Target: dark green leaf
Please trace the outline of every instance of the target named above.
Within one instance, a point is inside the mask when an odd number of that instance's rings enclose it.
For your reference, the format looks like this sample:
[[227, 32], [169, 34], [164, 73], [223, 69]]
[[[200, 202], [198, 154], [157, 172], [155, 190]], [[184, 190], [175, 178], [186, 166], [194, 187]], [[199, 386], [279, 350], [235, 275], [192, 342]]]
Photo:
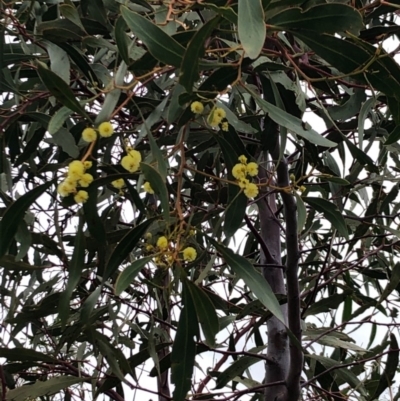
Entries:
[[130, 62], [128, 49], [130, 44], [126, 33], [127, 25], [121, 15], [117, 20], [115, 24], [115, 38], [119, 52], [121, 56], [121, 57], [128, 66]]

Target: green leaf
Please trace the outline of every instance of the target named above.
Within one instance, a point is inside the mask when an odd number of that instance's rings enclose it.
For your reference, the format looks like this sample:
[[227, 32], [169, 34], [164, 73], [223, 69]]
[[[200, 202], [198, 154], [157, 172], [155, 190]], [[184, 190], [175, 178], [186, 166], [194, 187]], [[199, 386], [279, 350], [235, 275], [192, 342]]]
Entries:
[[138, 242], [146, 232], [148, 228], [154, 219], [149, 219], [134, 228], [127, 233], [118, 244], [115, 248], [109, 259], [108, 263], [105, 270], [103, 278], [103, 282], [104, 282], [115, 273], [123, 261], [127, 258], [129, 254]]
[[8, 361], [34, 362], [38, 362], [57, 363], [57, 359], [48, 355], [42, 353], [31, 349], [22, 348], [18, 347], [19, 348], [0, 348], [0, 357], [4, 358]]
[[332, 33], [348, 31], [357, 36], [363, 27], [362, 15], [353, 7], [343, 4], [335, 3], [330, 4], [319, 4], [305, 11], [299, 7], [286, 9], [267, 20], [267, 24], [274, 25], [286, 30], [293, 29], [303, 29], [311, 31], [315, 31], [319, 34], [326, 33]]
[[384, 144], [385, 146], [390, 145], [394, 143], [397, 143], [400, 139], [400, 125], [396, 125], [392, 132], [390, 132], [390, 133]]
[[256, 363], [263, 360], [260, 358], [249, 356], [244, 356], [236, 361], [224, 371], [217, 377], [216, 385], [215, 389], [219, 389], [224, 387], [237, 376], [242, 375], [245, 370]]
[[193, 84], [198, 80], [199, 76], [198, 70], [199, 68], [198, 64], [199, 58], [203, 57], [205, 50], [204, 46], [205, 42], [219, 22], [220, 17], [218, 16], [208, 21], [198, 30], [190, 41], [185, 52], [182, 62], [180, 71], [179, 84], [183, 85], [189, 94], [193, 92]]
[[17, 231], [19, 223], [24, 217], [26, 211], [32, 203], [50, 187], [54, 182], [48, 182], [29, 191], [14, 202], [6, 209], [0, 222], [0, 257], [5, 255]]
[[191, 380], [194, 368], [196, 349], [196, 345], [194, 337], [198, 335], [198, 322], [194, 302], [188, 289], [184, 285], [183, 290], [182, 299], [184, 307], [181, 312], [177, 330], [171, 354], [171, 381], [175, 386], [173, 396], [173, 401], [184, 401], [188, 392], [191, 387], [192, 380]]
[[256, 296], [268, 309], [272, 314], [285, 324], [285, 320], [282, 313], [279, 303], [268, 282], [256, 271], [251, 263], [244, 257], [236, 254], [230, 249], [220, 244], [212, 238], [207, 237], [207, 240], [211, 242], [219, 253], [220, 252], [227, 263], [238, 277], [244, 281], [245, 283]]
[[25, 401], [29, 399], [35, 399], [39, 397], [49, 396], [58, 393], [59, 391], [67, 388], [78, 383], [80, 383], [91, 380], [90, 378], [86, 378], [71, 376], [60, 376], [51, 378], [45, 381], [38, 380], [34, 384], [30, 385], [25, 385], [12, 390], [8, 390], [5, 400], [10, 401]]
[[160, 174], [155, 168], [150, 165], [145, 163], [141, 163], [141, 169], [144, 173], [145, 177], [149, 182], [156, 195], [158, 195], [160, 199], [161, 205], [163, 211], [164, 219], [168, 224], [170, 220], [169, 203], [169, 199], [168, 192], [165, 182]]
[[219, 324], [218, 317], [216, 313], [215, 308], [213, 304], [210, 300], [205, 292], [199, 287], [189, 280], [185, 279], [183, 282], [187, 287], [191, 294], [193, 302], [194, 303], [198, 319], [203, 331], [206, 340], [206, 344], [211, 347], [215, 347], [215, 337], [219, 330]]
[[309, 204], [313, 208], [319, 212], [323, 213], [326, 219], [331, 222], [332, 226], [336, 228], [340, 234], [344, 236], [347, 240], [349, 238], [348, 234], [348, 230], [343, 216], [338, 209], [336, 205], [324, 199], [320, 198], [308, 197], [304, 197], [303, 201]]
[[[48, 131], [50, 135], [53, 135], [59, 131], [62, 127], [65, 121], [73, 112], [70, 108], [63, 106], [52, 116], [49, 122], [48, 127]], [[74, 143], [75, 145], [75, 140]]]
[[229, 198], [232, 198], [225, 212], [224, 225], [224, 232], [227, 238], [232, 237], [242, 225], [243, 219], [246, 212], [247, 203], [247, 199], [241, 190], [237, 185], [229, 184], [228, 188], [229, 194]]
[[128, 49], [130, 44], [126, 33], [127, 25], [121, 15], [117, 20], [115, 24], [115, 31], [114, 31], [116, 43], [118, 48], [118, 50], [124, 62], [128, 65], [130, 64], [129, 52]]
[[153, 257], [150, 256], [137, 260], [124, 269], [119, 275], [116, 281], [115, 286], [115, 294], [118, 296], [129, 286], [137, 275], [143, 268], [147, 263], [151, 261]]
[[145, 44], [152, 56], [163, 63], [177, 67], [181, 65], [185, 50], [177, 41], [172, 38], [160, 28], [148, 19], [136, 13], [131, 11], [127, 7], [123, 6], [121, 8], [121, 13], [131, 31]]
[[305, 127], [305, 123], [298, 118], [292, 115], [270, 103], [264, 100], [258, 95], [254, 92], [248, 89], [247, 89], [250, 94], [254, 97], [261, 109], [265, 111], [270, 118], [276, 123], [286, 128], [290, 131], [306, 139], [312, 143], [316, 145], [327, 147], [333, 147], [337, 146], [337, 144], [325, 138], [318, 133], [314, 130], [310, 128]]
[[307, 211], [304, 203], [302, 198], [299, 194], [295, 192], [297, 210], [298, 228], [297, 226], [298, 234], [300, 234], [301, 233], [304, 227], [307, 217]]
[[264, 20], [264, 12], [261, 0], [238, 0], [238, 33], [240, 41], [245, 51], [250, 58], [253, 59], [257, 58], [263, 47], [266, 35], [266, 28]]
[[59, 305], [59, 315], [61, 322], [62, 327], [65, 327], [69, 315], [70, 305], [70, 299], [73, 291], [78, 284], [81, 278], [82, 272], [84, 267], [85, 253], [86, 244], [85, 243], [85, 237], [83, 231], [83, 227], [84, 221], [83, 217], [80, 217], [76, 237], [74, 244], [74, 249], [71, 261], [68, 265], [68, 270], [69, 274], [68, 279], [67, 286], [61, 297]]
[[379, 399], [379, 397], [387, 388], [392, 387], [394, 378], [398, 368], [399, 360], [399, 346], [395, 335], [392, 332], [390, 335], [390, 351], [391, 351], [388, 355], [384, 371], [380, 378], [379, 383], [376, 389], [374, 394], [369, 399], [369, 401]]
[[90, 118], [87, 114], [83, 108], [76, 99], [74, 94], [67, 83], [61, 78], [56, 74], [48, 69], [46, 65], [38, 61], [37, 64], [37, 68], [38, 74], [40, 78], [45, 86], [49, 91], [62, 105], [67, 107], [73, 111], [81, 115], [86, 118], [90, 121]]
[[31, 265], [22, 261], [15, 261], [15, 256], [11, 255], [3, 255], [0, 259], [0, 266], [6, 270], [11, 271], [21, 271], [32, 272], [36, 270], [43, 270], [43, 266], [39, 266]]
[[79, 154], [79, 149], [76, 144], [73, 136], [69, 130], [65, 128], [61, 127], [57, 132], [52, 135], [52, 139], [54, 143], [61, 147], [63, 151], [73, 158], [78, 158]]

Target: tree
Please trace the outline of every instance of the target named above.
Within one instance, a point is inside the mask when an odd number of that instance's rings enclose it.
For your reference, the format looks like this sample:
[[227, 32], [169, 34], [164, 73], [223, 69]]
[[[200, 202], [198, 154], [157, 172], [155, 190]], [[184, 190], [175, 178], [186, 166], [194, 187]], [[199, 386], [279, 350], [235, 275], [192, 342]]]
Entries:
[[134, 399], [183, 400], [357, 400], [400, 399], [394, 384], [400, 350], [396, 334], [400, 286], [399, 237], [400, 69], [396, 61], [399, 29], [396, 15], [400, 2], [370, 1], [353, 2], [240, 0], [181, 0], [159, 1], [68, 0], [63, 3], [49, 1], [3, 2], [1, 10], [1, 134], [0, 191], [1, 200], [0, 245], [2, 326], [0, 375], [2, 400]]

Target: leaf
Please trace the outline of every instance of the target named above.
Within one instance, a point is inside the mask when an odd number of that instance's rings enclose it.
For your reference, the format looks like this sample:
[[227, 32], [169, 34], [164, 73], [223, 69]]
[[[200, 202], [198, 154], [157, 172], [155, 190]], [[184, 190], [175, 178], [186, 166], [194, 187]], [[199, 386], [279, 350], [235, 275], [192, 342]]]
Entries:
[[229, 197], [232, 199], [227, 207], [225, 212], [224, 225], [224, 232], [227, 238], [232, 237], [237, 231], [241, 227], [246, 210], [247, 204], [247, 199], [241, 190], [237, 185], [229, 184], [228, 189], [229, 193]]
[[337, 146], [337, 144], [325, 138], [311, 128], [305, 129], [303, 121], [270, 103], [264, 100], [258, 95], [254, 92], [248, 89], [247, 89], [250, 94], [254, 97], [256, 101], [259, 105], [261, 109], [265, 111], [272, 120], [276, 123], [286, 128], [290, 131], [306, 139], [312, 143], [316, 145], [327, 147], [333, 147]]
[[31, 265], [22, 261], [15, 261], [15, 256], [11, 255], [3, 255], [0, 259], [0, 266], [6, 270], [11, 271], [23, 271], [32, 272], [36, 270], [43, 270], [44, 266], [39, 266]]
[[319, 34], [326, 33], [332, 33], [348, 31], [357, 36], [363, 27], [362, 15], [355, 8], [344, 4], [333, 3], [331, 4], [319, 4], [305, 11], [299, 7], [286, 9], [266, 21], [269, 24], [277, 26], [285, 30], [294, 29], [304, 29], [310, 31], [315, 31]]
[[304, 203], [302, 198], [299, 194], [295, 192], [296, 201], [297, 209], [297, 218], [298, 220], [297, 229], [299, 235], [302, 231], [304, 227], [307, 217], [307, 211]]
[[115, 286], [115, 294], [118, 296], [130, 285], [138, 273], [142, 270], [145, 265], [154, 258], [150, 256], [137, 260], [124, 269], [119, 275], [116, 281]]
[[194, 302], [188, 289], [184, 286], [183, 289], [182, 299], [184, 307], [181, 312], [177, 330], [171, 354], [171, 381], [175, 386], [173, 396], [173, 401], [184, 401], [191, 386], [191, 380], [194, 368], [196, 349], [196, 345], [194, 337], [198, 335], [198, 324]]
[[320, 198], [308, 197], [304, 197], [303, 200], [307, 203], [313, 208], [319, 212], [323, 213], [326, 219], [337, 229], [339, 233], [347, 239], [349, 238], [346, 223], [342, 215], [338, 209], [336, 205], [324, 199]]
[[370, 401], [374, 400], [379, 399], [379, 397], [387, 388], [392, 387], [394, 378], [397, 371], [398, 366], [399, 362], [399, 346], [395, 335], [392, 332], [390, 335], [390, 351], [391, 351], [388, 355], [384, 371], [380, 378], [379, 383], [376, 389], [374, 394], [369, 399]]
[[127, 258], [129, 254], [135, 246], [145, 233], [150, 225], [154, 219], [149, 219], [144, 222], [130, 230], [122, 239], [115, 248], [110, 257], [104, 273], [103, 279], [103, 283], [116, 272], [122, 262]]
[[323, 298], [320, 300], [314, 303], [308, 308], [304, 314], [304, 316], [308, 316], [315, 315], [319, 313], [325, 313], [338, 308], [340, 304], [342, 304], [352, 291], [348, 290], [340, 294], [333, 294], [327, 298]]
[[45, 381], [38, 380], [33, 384], [29, 385], [25, 385], [12, 390], [7, 391], [5, 400], [10, 401], [24, 401], [30, 399], [35, 399], [39, 397], [47, 396], [55, 394], [62, 390], [67, 388], [78, 383], [80, 383], [91, 380], [90, 378], [86, 378], [71, 376], [60, 376], [51, 378]]
[[57, 359], [48, 355], [42, 353], [31, 349], [21, 348], [0, 348], [0, 357], [4, 358], [8, 361], [16, 361], [27, 362], [25, 361], [34, 362], [38, 362], [57, 363]]
[[115, 24], [115, 38], [119, 53], [120, 53], [121, 57], [126, 64], [129, 65], [130, 63], [129, 53], [128, 49], [130, 44], [127, 36], [125, 31], [127, 28], [127, 26], [122, 16], [120, 16], [117, 20]]
[[168, 65], [171, 65], [176, 67], [180, 67], [185, 51], [184, 47], [180, 45], [177, 41], [172, 38], [160, 28], [148, 19], [136, 13], [131, 11], [127, 7], [123, 6], [121, 8], [121, 13], [131, 31], [145, 44], [151, 54], [158, 60]]
[[65, 327], [69, 315], [70, 305], [70, 299], [73, 292], [80, 280], [84, 266], [86, 244], [85, 243], [85, 237], [83, 231], [83, 227], [84, 221], [83, 217], [80, 217], [76, 235], [72, 257], [70, 262], [68, 265], [68, 273], [69, 271], [67, 286], [61, 297], [59, 305], [59, 315], [61, 322], [62, 327]]
[[150, 183], [151, 186], [155, 193], [159, 196], [164, 217], [166, 223], [169, 223], [170, 219], [169, 204], [169, 200], [168, 191], [165, 183], [159, 172], [155, 168], [150, 165], [145, 163], [141, 163], [140, 165], [145, 177]]
[[192, 93], [193, 89], [193, 85], [199, 78], [198, 68], [199, 68], [198, 64], [199, 58], [203, 57], [205, 50], [204, 46], [205, 42], [219, 22], [220, 17], [218, 16], [208, 21], [198, 30], [190, 41], [185, 52], [182, 62], [180, 71], [179, 82], [182, 86], [184, 86], [188, 93]]
[[70, 61], [66, 52], [60, 47], [50, 42], [45, 41], [44, 43], [50, 59], [50, 67], [51, 71], [58, 75], [69, 87], [70, 81]]
[[54, 143], [61, 147], [63, 151], [73, 158], [77, 158], [79, 155], [79, 149], [76, 144], [73, 136], [68, 129], [61, 127], [57, 132], [52, 135], [52, 139]]
[[359, 353], [362, 354], [367, 352], [367, 350], [360, 347], [359, 346], [348, 341], [344, 341], [334, 337], [330, 336], [322, 336], [324, 337], [319, 336], [319, 339], [317, 336], [316, 341], [317, 343], [335, 348], [339, 348], [348, 349]]
[[216, 385], [215, 389], [219, 389], [224, 387], [237, 376], [241, 375], [248, 368], [258, 362], [262, 361], [262, 359], [256, 357], [248, 356], [244, 356], [236, 361], [224, 371], [217, 377]]
[[24, 217], [26, 211], [32, 203], [50, 187], [54, 183], [51, 181], [37, 187], [29, 191], [14, 202], [6, 209], [0, 222], [0, 257], [5, 255], [17, 231], [19, 223]]
[[48, 69], [46, 65], [38, 61], [37, 62], [37, 68], [38, 74], [40, 78], [45, 86], [54, 97], [64, 106], [68, 107], [73, 111], [85, 117], [90, 121], [90, 118], [82, 107], [76, 99], [75, 96], [69, 86], [65, 81], [56, 74]]
[[390, 145], [394, 143], [397, 143], [400, 139], [400, 125], [396, 125], [392, 132], [390, 132], [390, 133], [384, 144], [385, 146]]
[[244, 257], [236, 254], [230, 249], [220, 244], [212, 238], [207, 237], [207, 240], [212, 243], [218, 252], [220, 252], [227, 263], [238, 277], [244, 281], [245, 283], [256, 296], [268, 309], [272, 314], [285, 324], [285, 320], [282, 313], [279, 303], [268, 282], [256, 271], [251, 263]]
[[211, 347], [215, 347], [215, 337], [219, 330], [219, 324], [218, 317], [215, 311], [215, 307], [206, 294], [202, 289], [192, 282], [186, 279], [183, 282], [187, 287], [191, 294], [195, 307], [198, 319], [203, 331], [206, 340], [206, 344]]
[[[72, 110], [67, 107], [63, 106], [52, 116], [49, 122], [48, 127], [48, 131], [50, 135], [53, 135], [59, 131], [62, 127], [65, 121], [73, 112]], [[75, 140], [74, 143], [75, 145]]]
[[261, 0], [238, 0], [238, 33], [240, 41], [245, 51], [250, 58], [253, 59], [257, 58], [263, 47], [266, 35], [266, 28], [264, 20], [264, 12]]

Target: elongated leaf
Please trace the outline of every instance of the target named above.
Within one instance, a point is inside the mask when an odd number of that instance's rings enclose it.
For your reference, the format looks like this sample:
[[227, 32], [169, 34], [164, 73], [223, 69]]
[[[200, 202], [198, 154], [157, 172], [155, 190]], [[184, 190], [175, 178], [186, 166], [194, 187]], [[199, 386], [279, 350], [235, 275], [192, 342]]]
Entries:
[[302, 197], [298, 195], [300, 194], [295, 193], [297, 209], [298, 228], [298, 233], [299, 235], [302, 231], [304, 227], [307, 217], [307, 212]]
[[184, 283], [187, 287], [191, 294], [195, 307], [198, 319], [201, 326], [206, 339], [206, 344], [211, 347], [215, 347], [215, 337], [219, 330], [219, 324], [218, 317], [216, 313], [215, 308], [213, 304], [210, 300], [205, 292], [199, 287], [189, 280], [185, 280]]
[[198, 324], [194, 302], [188, 289], [184, 286], [182, 298], [184, 306], [181, 312], [177, 331], [171, 354], [171, 378], [172, 382], [175, 386], [173, 396], [173, 401], [183, 401], [186, 397], [187, 393], [190, 389], [195, 360], [196, 346], [194, 337], [198, 335]]
[[27, 361], [32, 362], [41, 362], [56, 363], [57, 359], [50, 356], [37, 351], [31, 349], [21, 348], [0, 348], [0, 357], [4, 358], [9, 361], [19, 361], [23, 362]]
[[303, 29], [311, 31], [315, 31], [319, 33], [332, 33], [348, 31], [358, 36], [359, 31], [363, 28], [363, 23], [361, 14], [353, 7], [343, 4], [334, 3], [330, 4], [320, 4], [312, 7], [305, 11], [299, 7], [286, 9], [275, 15], [271, 19], [267, 19], [267, 23], [273, 25], [278, 26], [284, 29]]
[[400, 139], [400, 125], [396, 125], [392, 132], [391, 131], [387, 139], [384, 144], [385, 145], [390, 145], [399, 141]]
[[304, 123], [299, 119], [283, 110], [268, 102], [264, 100], [254, 92], [247, 90], [252, 94], [256, 101], [259, 105], [261, 109], [263, 109], [274, 122], [286, 128], [290, 131], [308, 140], [313, 144], [322, 146], [327, 147], [335, 147], [337, 144], [325, 138], [311, 128], [307, 129], [304, 127]]
[[185, 50], [177, 41], [172, 38], [160, 28], [148, 19], [136, 13], [131, 11], [127, 7], [123, 6], [121, 8], [121, 13], [131, 31], [145, 44], [151, 54], [158, 60], [168, 65], [172, 65], [178, 67], [181, 65]]
[[118, 277], [115, 284], [115, 291], [116, 295], [120, 295], [132, 282], [136, 276], [143, 268], [148, 262], [152, 260], [152, 257], [147, 257], [137, 260], [123, 270]]
[[115, 248], [109, 259], [108, 263], [105, 270], [103, 278], [103, 283], [112, 275], [116, 272], [120, 265], [127, 257], [131, 251], [137, 243], [145, 233], [147, 229], [153, 221], [153, 219], [149, 219], [134, 228], [128, 233], [122, 239]]
[[38, 61], [37, 64], [37, 68], [38, 74], [43, 83], [49, 91], [62, 105], [67, 107], [73, 111], [85, 117], [90, 121], [90, 118], [87, 114], [83, 108], [76, 99], [75, 96], [67, 83], [61, 78], [56, 74], [48, 69], [45, 64]]
[[261, 361], [261, 359], [256, 357], [248, 356], [244, 356], [236, 361], [218, 376], [215, 389], [219, 389], [224, 387], [237, 376], [241, 375], [248, 368], [256, 363]]
[[144, 174], [146, 179], [150, 182], [151, 186], [155, 193], [155, 194], [159, 196], [163, 213], [164, 218], [167, 223], [170, 221], [169, 200], [168, 191], [165, 183], [159, 172], [153, 167], [145, 163], [141, 163], [141, 169]]
[[65, 121], [73, 112], [70, 108], [63, 106], [51, 117], [48, 127], [48, 132], [49, 130], [50, 135], [52, 135], [59, 131], [63, 125]]
[[267, 307], [272, 314], [285, 324], [285, 322], [279, 303], [268, 282], [256, 271], [251, 263], [245, 258], [234, 253], [231, 249], [227, 248], [208, 236], [207, 238], [221, 254], [227, 263], [232, 269], [238, 277], [242, 279], [259, 300]]
[[393, 380], [395, 376], [396, 372], [398, 368], [399, 358], [399, 346], [395, 335], [392, 332], [390, 335], [390, 348], [391, 352], [388, 355], [384, 371], [380, 378], [378, 386], [375, 391], [374, 395], [369, 398], [370, 401], [374, 400], [379, 399], [379, 397], [385, 390], [393, 385]]
[[338, 209], [336, 205], [322, 198], [304, 197], [303, 200], [307, 203], [313, 208], [319, 212], [323, 213], [325, 217], [338, 231], [342, 235], [347, 239], [349, 238], [346, 223], [342, 215]]
[[36, 270], [43, 270], [44, 266], [39, 266], [31, 265], [22, 261], [15, 261], [15, 257], [11, 255], [5, 255], [0, 258], [0, 266], [5, 269], [9, 271], [21, 271], [32, 272]]
[[224, 226], [224, 232], [227, 238], [232, 237], [237, 231], [241, 227], [246, 210], [247, 204], [247, 200], [246, 196], [242, 193], [240, 189], [237, 185], [229, 184], [229, 197], [232, 198], [227, 208], [225, 213]]
[[117, 44], [118, 50], [121, 56], [121, 57], [128, 66], [130, 62], [129, 55], [128, 47], [129, 49], [129, 43], [128, 38], [125, 31], [127, 27], [127, 25], [121, 15], [117, 20], [115, 24], [115, 39]]
[[194, 82], [198, 80], [199, 76], [198, 69], [198, 62], [199, 58], [203, 57], [205, 51], [204, 46], [205, 42], [208, 38], [220, 20], [219, 15], [206, 23], [197, 31], [189, 43], [184, 55], [182, 62], [180, 75], [179, 79], [179, 83], [184, 86], [188, 93], [192, 93]]
[[264, 44], [266, 33], [266, 28], [264, 20], [264, 12], [261, 0], [239, 0], [238, 5], [238, 32], [239, 38], [244, 49], [247, 54], [251, 59], [255, 59], [260, 53]]
[[23, 195], [9, 206], [6, 210], [0, 222], [0, 257], [5, 255], [17, 231], [19, 223], [24, 217], [26, 211], [32, 203], [52, 185], [52, 182], [49, 182], [37, 187]]
[[86, 378], [71, 376], [60, 376], [51, 378], [45, 381], [38, 380], [34, 384], [30, 385], [26, 385], [12, 390], [7, 391], [6, 398], [4, 398], [8, 401], [24, 401], [28, 399], [35, 399], [41, 397], [52, 395], [57, 393], [61, 390], [68, 388], [70, 386], [90, 380], [90, 378]]

